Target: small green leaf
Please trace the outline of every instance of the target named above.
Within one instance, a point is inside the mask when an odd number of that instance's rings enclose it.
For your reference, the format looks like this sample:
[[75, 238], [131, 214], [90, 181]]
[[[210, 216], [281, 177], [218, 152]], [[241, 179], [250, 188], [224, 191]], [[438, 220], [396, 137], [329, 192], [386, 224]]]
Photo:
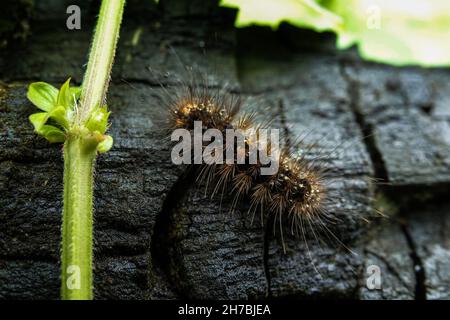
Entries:
[[112, 148], [113, 143], [113, 139], [111, 136], [107, 135], [105, 135], [104, 138], [104, 140], [98, 144], [97, 149], [99, 153], [104, 153], [108, 151]]
[[70, 124], [68, 119], [67, 117], [66, 110], [63, 106], [59, 106], [55, 108], [50, 112], [48, 113], [50, 118], [51, 118], [54, 120], [65, 129], [69, 129], [70, 128]]
[[70, 82], [71, 78], [69, 78], [61, 87], [58, 94], [57, 101], [57, 105], [65, 107], [65, 108], [70, 107], [72, 99], [71, 97], [70, 88]]
[[[76, 101], [77, 100], [80, 98], [81, 92], [81, 87], [79, 86], [75, 86], [77, 87], [70, 87], [70, 94], [73, 100], [74, 97]], [[72, 99], [71, 101], [73, 101]]]
[[43, 82], [37, 82], [30, 84], [27, 94], [28, 98], [35, 106], [44, 111], [50, 111], [55, 107], [57, 99], [58, 94], [58, 90], [54, 87], [47, 83]]
[[98, 131], [103, 134], [105, 133], [108, 126], [108, 119], [110, 112], [107, 111], [107, 107], [106, 105], [104, 106], [96, 109], [91, 115], [89, 119], [86, 124], [86, 127], [91, 131]]
[[53, 143], [58, 142], [64, 142], [65, 140], [65, 135], [63, 131], [53, 126], [49, 125], [43, 125], [38, 132], [39, 135], [41, 135], [46, 138], [49, 142]]
[[40, 113], [35, 113], [29, 116], [29, 119], [30, 121], [33, 125], [36, 132], [40, 132], [39, 131], [44, 125], [48, 119], [49, 115], [47, 112], [42, 112]]

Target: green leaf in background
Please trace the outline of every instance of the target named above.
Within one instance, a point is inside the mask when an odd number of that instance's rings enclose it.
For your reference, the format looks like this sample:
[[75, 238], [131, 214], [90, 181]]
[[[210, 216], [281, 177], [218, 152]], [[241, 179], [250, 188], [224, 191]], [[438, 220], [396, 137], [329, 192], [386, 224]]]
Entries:
[[333, 13], [325, 9], [313, 0], [221, 0], [220, 5], [226, 7], [240, 8], [235, 25], [239, 27], [247, 26], [253, 24], [268, 25], [273, 28], [277, 28], [281, 21], [286, 21], [298, 27], [304, 27], [313, 29], [317, 31], [330, 30], [338, 32], [341, 28], [343, 22], [341, 18]]
[[44, 111], [49, 111], [55, 107], [58, 95], [58, 89], [47, 83], [43, 82], [36, 82], [31, 84], [30, 85], [27, 94], [28, 99], [32, 102], [35, 106]]
[[364, 59], [399, 65], [418, 64], [424, 66], [450, 66], [450, 0], [221, 0], [220, 5], [227, 7], [240, 8], [235, 24], [238, 28], [253, 24], [266, 25], [277, 28], [281, 21], [286, 21], [298, 27], [313, 29], [317, 31], [331, 30], [337, 34], [337, 46], [341, 49], [345, 49], [353, 45], [357, 46], [360, 54]]
[[450, 0], [326, 0], [321, 3], [327, 8], [343, 18], [344, 22], [343, 28], [338, 34], [338, 48], [343, 49], [356, 44], [362, 58], [398, 65], [419, 64], [425, 66], [441, 66], [450, 65]]

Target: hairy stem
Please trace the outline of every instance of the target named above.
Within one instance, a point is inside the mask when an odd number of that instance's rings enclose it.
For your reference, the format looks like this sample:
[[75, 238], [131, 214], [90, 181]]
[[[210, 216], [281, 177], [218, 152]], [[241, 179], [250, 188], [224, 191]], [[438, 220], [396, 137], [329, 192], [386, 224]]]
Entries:
[[114, 58], [115, 50], [119, 34], [125, 0], [103, 0], [101, 5], [100, 12], [89, 58], [88, 66], [83, 81], [83, 88], [80, 103], [81, 109], [78, 115], [77, 123], [81, 124], [87, 120], [93, 109], [102, 105], [106, 95], [110, 78], [110, 74]]
[[69, 131], [64, 146], [64, 200], [62, 234], [62, 275], [61, 294], [63, 299], [93, 299], [93, 277], [92, 273], [93, 257], [93, 176], [97, 144], [102, 140], [84, 127], [86, 123], [94, 110], [103, 105], [109, 82], [111, 69], [114, 58], [115, 52], [125, 0], [103, 0], [101, 6], [88, 63], [87, 70], [82, 85], [81, 99], [75, 122]]
[[63, 240], [62, 247], [62, 281], [61, 294], [63, 299], [93, 299], [92, 284], [93, 279], [92, 272], [92, 250], [93, 246], [92, 242], [93, 218], [93, 170], [96, 153], [95, 148], [86, 148], [83, 138], [79, 136], [70, 136], [66, 141], [64, 147], [64, 198], [63, 221], [62, 236]]

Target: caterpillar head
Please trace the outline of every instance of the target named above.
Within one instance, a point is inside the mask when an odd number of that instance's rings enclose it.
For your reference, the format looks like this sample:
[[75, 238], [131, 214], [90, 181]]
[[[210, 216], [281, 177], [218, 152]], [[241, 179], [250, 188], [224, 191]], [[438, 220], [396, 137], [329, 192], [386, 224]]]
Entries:
[[193, 130], [195, 121], [201, 121], [204, 129], [214, 128], [222, 131], [229, 127], [240, 108], [241, 104], [240, 99], [228, 94], [219, 93], [213, 94], [205, 89], [197, 88], [188, 88], [185, 92], [181, 92], [171, 105], [170, 110], [169, 124], [172, 129], [183, 128], [189, 130]]

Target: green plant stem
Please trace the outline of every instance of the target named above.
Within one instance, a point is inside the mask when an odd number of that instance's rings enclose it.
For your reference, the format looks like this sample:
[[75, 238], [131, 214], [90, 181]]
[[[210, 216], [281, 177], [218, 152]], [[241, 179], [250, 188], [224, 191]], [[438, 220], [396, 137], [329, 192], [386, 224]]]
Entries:
[[101, 5], [100, 12], [89, 58], [88, 66], [83, 81], [83, 87], [80, 100], [81, 112], [78, 113], [78, 123], [81, 124], [87, 120], [93, 109], [99, 107], [103, 104], [107, 91], [110, 78], [110, 74], [114, 58], [115, 50], [118, 38], [125, 0], [103, 0]]
[[63, 221], [62, 236], [63, 240], [62, 255], [62, 290], [61, 294], [63, 299], [93, 299], [92, 284], [93, 280], [92, 271], [92, 251], [93, 246], [92, 242], [93, 220], [93, 171], [96, 153], [95, 148], [86, 148], [82, 137], [78, 136], [69, 136], [64, 145], [64, 198]]
[[107, 90], [119, 32], [125, 0], [103, 0], [101, 6], [88, 63], [87, 70], [82, 85], [82, 92], [76, 118], [64, 144], [64, 200], [62, 234], [62, 278], [61, 294], [63, 299], [77, 299], [84, 300], [93, 298], [93, 277], [92, 273], [93, 257], [93, 177], [98, 139], [86, 130], [85, 125], [93, 111], [104, 103]]

